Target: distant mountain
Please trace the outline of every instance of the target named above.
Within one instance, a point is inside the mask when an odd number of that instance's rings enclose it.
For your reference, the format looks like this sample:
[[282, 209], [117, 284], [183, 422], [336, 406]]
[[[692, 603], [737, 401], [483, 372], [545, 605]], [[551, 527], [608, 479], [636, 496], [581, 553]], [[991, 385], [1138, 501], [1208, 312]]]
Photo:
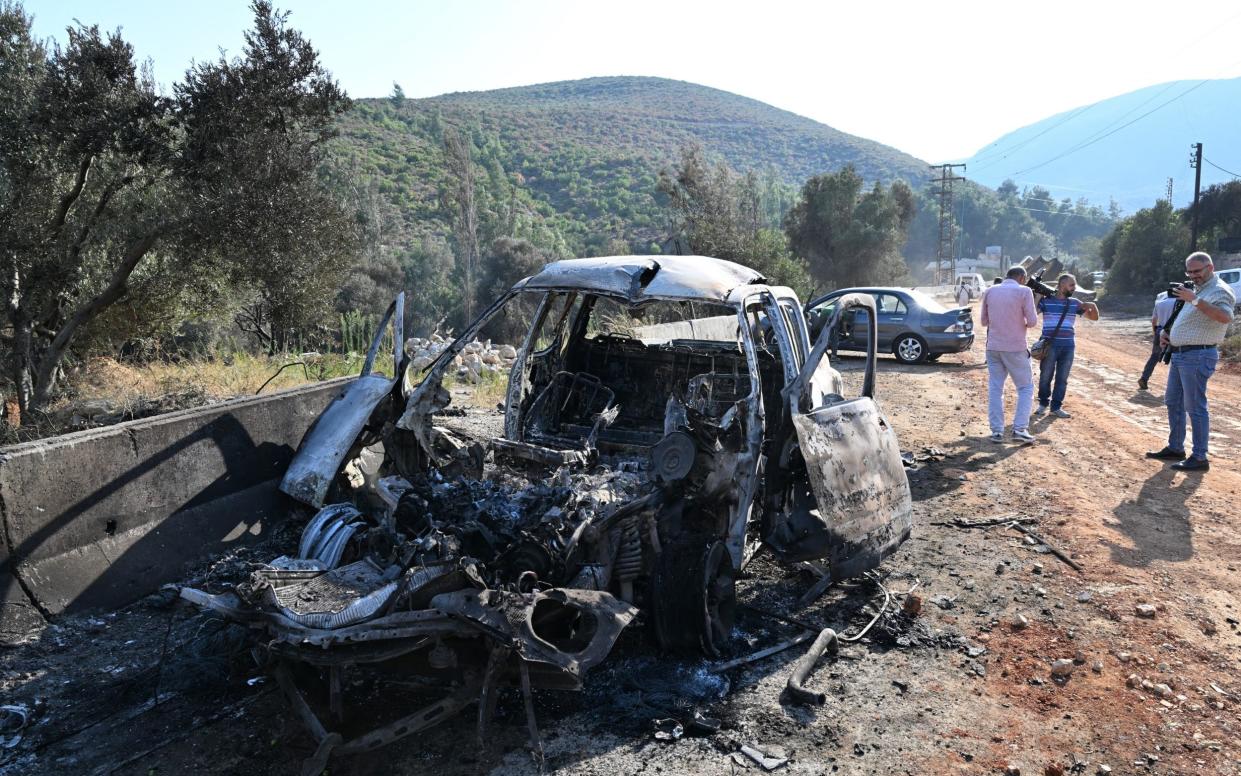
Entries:
[[[1152, 86], [1064, 112], [1004, 135], [967, 159], [966, 177], [994, 188], [1008, 178], [1022, 186], [1043, 186], [1055, 197], [1086, 198], [1105, 205], [1111, 196], [1128, 212], [1149, 206], [1166, 195], [1167, 178], [1173, 178], [1173, 203], [1181, 207], [1192, 199], [1194, 173], [1188, 163], [1191, 143], [1203, 142], [1205, 159], [1241, 175], [1241, 77], [1226, 80], [1176, 81]], [[1205, 162], [1202, 171], [1202, 186], [1232, 180], [1232, 176]]]

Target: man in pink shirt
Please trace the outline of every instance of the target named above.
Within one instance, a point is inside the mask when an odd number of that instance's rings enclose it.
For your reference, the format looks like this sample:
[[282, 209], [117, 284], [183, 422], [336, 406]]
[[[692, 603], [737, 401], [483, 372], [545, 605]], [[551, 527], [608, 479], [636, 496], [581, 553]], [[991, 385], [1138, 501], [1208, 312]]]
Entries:
[[1013, 420], [1013, 438], [1027, 445], [1036, 441], [1028, 429], [1034, 390], [1026, 332], [1039, 324], [1032, 291], [1025, 286], [1026, 270], [1018, 265], [1010, 269], [1004, 281], [987, 289], [983, 294], [980, 311], [980, 324], [987, 328], [987, 356], [989, 384], [988, 418], [993, 442], [1004, 442], [1004, 385], [1010, 375], [1017, 390], [1016, 408]]

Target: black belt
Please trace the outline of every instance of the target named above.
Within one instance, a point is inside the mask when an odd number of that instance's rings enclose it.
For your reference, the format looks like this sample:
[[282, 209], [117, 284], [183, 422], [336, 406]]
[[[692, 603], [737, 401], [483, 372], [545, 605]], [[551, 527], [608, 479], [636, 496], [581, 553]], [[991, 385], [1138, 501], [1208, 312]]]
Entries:
[[1183, 346], [1170, 346], [1170, 352], [1174, 353], [1216, 348], [1216, 345], [1187, 345]]

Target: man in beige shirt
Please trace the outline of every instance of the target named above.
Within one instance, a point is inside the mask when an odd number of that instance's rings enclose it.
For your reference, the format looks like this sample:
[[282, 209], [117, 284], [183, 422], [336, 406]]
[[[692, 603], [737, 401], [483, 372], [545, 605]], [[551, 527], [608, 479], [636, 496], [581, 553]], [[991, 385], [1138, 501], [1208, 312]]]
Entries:
[[[1148, 458], [1176, 461], [1172, 468], [1184, 471], [1208, 471], [1209, 413], [1206, 393], [1208, 380], [1214, 373], [1218, 360], [1218, 344], [1222, 342], [1233, 319], [1236, 300], [1232, 289], [1215, 277], [1212, 257], [1203, 252], [1194, 252], [1185, 259], [1186, 275], [1194, 283], [1194, 291], [1182, 286], [1173, 295], [1184, 304], [1169, 330], [1160, 333], [1160, 342], [1172, 350], [1165, 396], [1170, 428], [1168, 443], [1162, 450], [1146, 453]], [[1186, 415], [1192, 425], [1192, 450], [1190, 457], [1185, 457]]]

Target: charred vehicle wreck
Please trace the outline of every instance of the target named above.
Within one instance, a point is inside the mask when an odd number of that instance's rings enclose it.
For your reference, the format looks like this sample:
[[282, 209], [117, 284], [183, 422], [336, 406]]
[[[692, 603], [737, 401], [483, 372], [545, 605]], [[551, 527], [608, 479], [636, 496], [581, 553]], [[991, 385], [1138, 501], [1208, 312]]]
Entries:
[[[614, 257], [558, 261], [516, 284], [418, 375], [409, 367], [397, 336], [395, 378], [373, 372], [381, 341], [377, 334], [361, 377], [347, 386], [308, 432], [280, 487], [319, 512], [306, 524], [296, 556], [277, 557], [235, 589], [217, 594], [186, 588], [182, 597], [253, 628], [259, 650], [320, 748], [306, 770], [321, 768], [330, 754], [369, 750], [432, 725], [476, 703], [480, 737], [493, 712], [498, 687], [521, 688], [533, 747], [537, 745], [531, 688], [579, 689], [584, 672], [607, 656], [622, 630], [639, 618], [662, 649], [717, 655], [732, 631], [735, 575], [762, 546], [784, 561], [823, 560], [835, 580], [871, 570], [904, 541], [911, 528], [911, 498], [894, 433], [874, 401], [875, 353], [870, 348], [861, 396], [847, 398], [826, 354], [849, 309], [875, 306], [870, 295], [848, 296], [813, 344], [795, 293], [738, 264], [703, 257]], [[443, 384], [456, 356], [498, 316], [527, 316], [527, 334], [509, 373], [502, 433], [475, 439], [447, 428], [449, 393]], [[349, 741], [329, 729], [343, 718], [345, 673], [365, 667], [422, 679], [445, 690], [443, 699]], [[386, 318], [400, 333], [403, 302], [399, 297]], [[327, 697], [328, 725], [306, 699]]]

